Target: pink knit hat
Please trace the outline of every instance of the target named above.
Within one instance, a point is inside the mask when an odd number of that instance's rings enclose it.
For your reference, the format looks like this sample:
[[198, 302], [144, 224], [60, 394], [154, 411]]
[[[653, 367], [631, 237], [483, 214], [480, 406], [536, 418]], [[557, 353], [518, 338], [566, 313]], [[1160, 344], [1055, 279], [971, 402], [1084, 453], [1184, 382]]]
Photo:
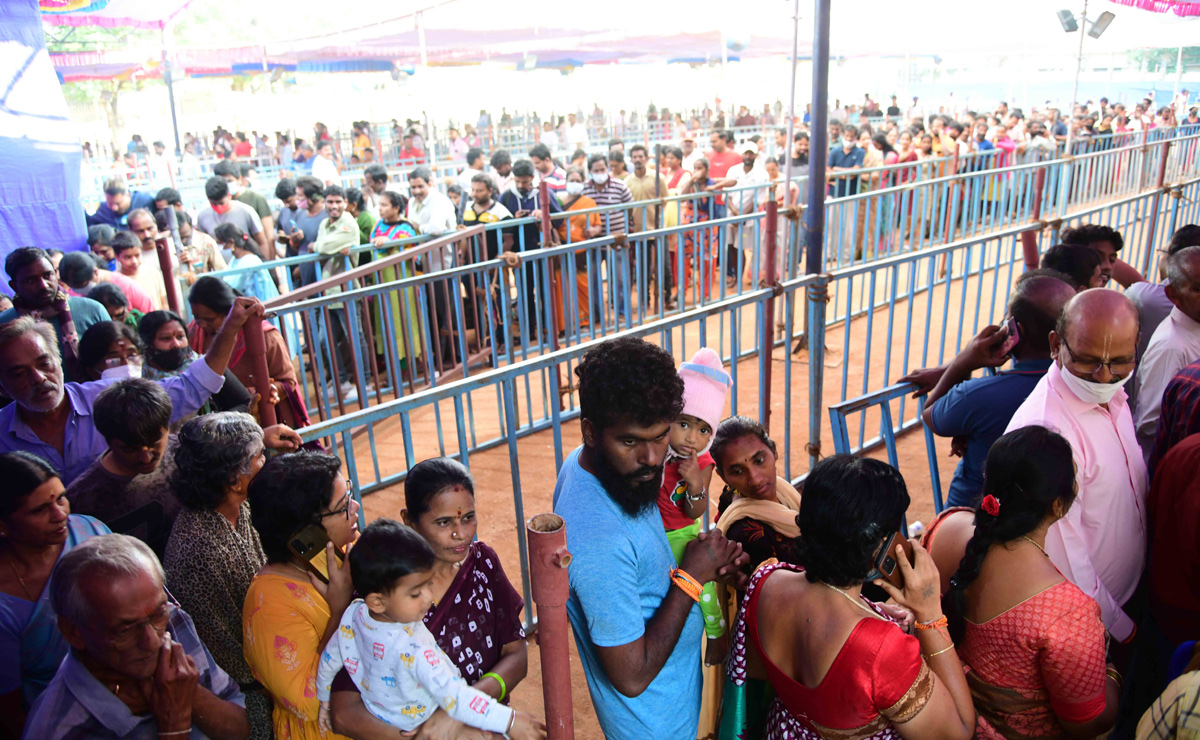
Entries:
[[690, 362], [686, 362], [681, 365], [678, 373], [684, 383], [683, 402], [683, 413], [693, 416], [707, 423], [715, 431], [722, 417], [729, 389], [733, 382], [724, 367], [718, 354], [710, 348], [700, 348]]

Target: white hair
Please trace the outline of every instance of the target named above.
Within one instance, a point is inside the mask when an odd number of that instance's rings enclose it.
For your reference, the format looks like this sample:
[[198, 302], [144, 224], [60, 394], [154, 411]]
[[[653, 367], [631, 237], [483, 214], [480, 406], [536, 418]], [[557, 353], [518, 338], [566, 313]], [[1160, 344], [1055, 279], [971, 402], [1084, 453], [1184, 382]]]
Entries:
[[163, 568], [152, 550], [142, 541], [124, 534], [107, 534], [89, 539], [74, 548], [61, 557], [53, 572], [50, 585], [51, 606], [56, 614], [79, 626], [93, 622], [93, 607], [83, 593], [80, 584], [86, 579], [102, 575], [133, 578], [150, 571], [161, 584], [165, 578]]
[[27, 315], [15, 319], [0, 326], [0, 350], [8, 344], [30, 333], [39, 335], [43, 340], [56, 363], [61, 364], [61, 357], [58, 336], [52, 325], [45, 321]]
[[1200, 257], [1200, 246], [1191, 246], [1180, 250], [1169, 256], [1166, 262], [1166, 274], [1171, 286], [1177, 290], [1183, 289], [1190, 280], [1185, 272], [1184, 265], [1189, 261]]

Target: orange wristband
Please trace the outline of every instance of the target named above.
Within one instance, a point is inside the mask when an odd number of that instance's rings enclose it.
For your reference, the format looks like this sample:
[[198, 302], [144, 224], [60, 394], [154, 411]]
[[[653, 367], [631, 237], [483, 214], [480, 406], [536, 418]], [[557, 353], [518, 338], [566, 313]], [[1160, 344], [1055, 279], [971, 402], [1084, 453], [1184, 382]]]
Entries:
[[926, 623], [914, 622], [914, 627], [918, 630], [935, 630], [949, 626], [947, 617], [944, 615], [937, 619]]
[[670, 573], [673, 584], [679, 587], [686, 594], [695, 601], [699, 602], [703, 586], [694, 578], [685, 572], [678, 568], [673, 568]]

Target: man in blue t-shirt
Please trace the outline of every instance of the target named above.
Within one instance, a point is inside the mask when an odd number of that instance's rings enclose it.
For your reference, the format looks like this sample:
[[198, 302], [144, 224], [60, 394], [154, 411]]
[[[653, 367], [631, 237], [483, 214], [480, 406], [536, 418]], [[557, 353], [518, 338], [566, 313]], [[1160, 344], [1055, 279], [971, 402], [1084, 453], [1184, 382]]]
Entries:
[[[827, 164], [829, 173], [836, 176], [829, 186], [829, 196], [834, 199], [844, 198], [858, 194], [859, 176], [850, 172], [861, 168], [865, 159], [865, 150], [857, 146], [858, 131], [853, 125], [846, 125], [841, 131], [841, 143], [829, 151]], [[827, 229], [834, 233], [841, 232], [838, 238], [840, 245], [838, 252], [828, 257], [832, 260], [841, 259], [841, 265], [849, 264], [856, 256], [861, 256], [863, 233], [858, 224], [865, 204], [860, 200], [831, 203]]]
[[[1052, 271], [1041, 270], [1025, 274], [1015, 287], [1007, 311], [1018, 329], [1019, 341], [1005, 354], [1001, 354], [1011, 324], [985, 327], [947, 366], [911, 372], [900, 382], [916, 382], [920, 388], [916, 395], [929, 391], [922, 419], [934, 434], [953, 438], [952, 453], [962, 457], [950, 486], [947, 506], [978, 506], [982, 494], [984, 462], [993, 443], [1002, 436], [1014, 414], [1047, 371], [1051, 363], [1049, 336], [1063, 307], [1075, 294], [1074, 288]], [[1011, 369], [991, 376], [970, 377], [977, 369], [1002, 366], [1009, 355], [1013, 361]]]
[[94, 214], [85, 214], [86, 225], [106, 224], [117, 230], [129, 230], [128, 217], [131, 212], [140, 209], [146, 209], [153, 213], [155, 209], [155, 194], [136, 191], [130, 192], [124, 181], [118, 178], [114, 178], [107, 181], [104, 186], [105, 202], [99, 205]]
[[[701, 612], [686, 579], [673, 573], [674, 561], [656, 504], [671, 425], [681, 411], [683, 387], [670, 352], [639, 339], [627, 337], [607, 341], [590, 350], [576, 369], [579, 385], [582, 444], [565, 459], [554, 493], [554, 511], [565, 520], [573, 559], [569, 570], [570, 592], [567, 608], [595, 710], [605, 736], [611, 740], [686, 739], [697, 737], [701, 694]], [[688, 545], [678, 569], [698, 583], [728, 577], [735, 586], [743, 579], [738, 570], [749, 559], [716, 529]]]

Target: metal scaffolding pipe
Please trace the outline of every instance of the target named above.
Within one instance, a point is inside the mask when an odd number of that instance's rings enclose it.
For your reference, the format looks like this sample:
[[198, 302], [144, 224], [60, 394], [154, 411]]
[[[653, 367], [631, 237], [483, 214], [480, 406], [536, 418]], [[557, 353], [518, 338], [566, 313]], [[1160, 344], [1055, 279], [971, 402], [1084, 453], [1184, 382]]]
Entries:
[[565, 522], [559, 515], [548, 513], [535, 516], [526, 524], [531, 594], [537, 608], [538, 642], [540, 655], [548, 740], [570, 740], [574, 739], [569, 652], [570, 629], [566, 610], [569, 588], [567, 568], [572, 558], [566, 547]]
[[806, 274], [816, 274], [822, 271], [824, 258], [823, 251], [825, 224], [825, 177], [830, 143], [828, 139], [828, 77], [829, 69], [831, 0], [814, 0], [813, 71], [813, 86], [810, 137], [809, 200], [807, 219]]
[[[761, 335], [759, 339], [760, 368], [763, 376], [760, 392], [760, 423], [769, 430], [771, 399], [774, 336], [775, 296], [773, 293], [766, 301], [761, 320]], [[775, 198], [775, 189], [774, 184], [770, 189], [765, 208], [765, 215], [763, 232], [764, 238], [762, 281], [765, 287], [774, 287], [778, 285], [777, 251], [778, 207]], [[790, 182], [785, 180], [784, 187], [790, 189]]]
[[[1040, 256], [1038, 248], [1038, 232], [1026, 231], [1021, 234], [1025, 270], [1033, 270], [1038, 268], [1040, 263]], [[1035, 177], [1033, 200], [1031, 206], [1031, 217], [1034, 222], [1041, 220], [1041, 207], [1046, 176], [1046, 168], [1042, 167], [1037, 170]]]

